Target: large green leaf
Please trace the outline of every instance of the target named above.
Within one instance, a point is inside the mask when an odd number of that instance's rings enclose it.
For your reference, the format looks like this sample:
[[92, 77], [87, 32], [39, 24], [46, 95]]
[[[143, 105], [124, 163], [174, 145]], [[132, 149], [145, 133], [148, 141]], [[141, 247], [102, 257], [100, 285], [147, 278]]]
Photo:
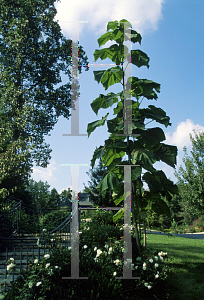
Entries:
[[107, 167], [108, 166], [115, 160], [115, 159], [123, 157], [125, 154], [125, 152], [121, 150], [114, 147], [115, 148], [110, 148], [110, 146], [108, 147], [106, 147], [106, 151], [103, 156], [103, 161]]
[[106, 91], [108, 88], [108, 87], [116, 83], [120, 83], [120, 82], [123, 78], [123, 72], [121, 68], [119, 67], [114, 67], [104, 71], [92, 71], [94, 72], [95, 80], [101, 83], [105, 89]]
[[137, 118], [138, 119], [133, 118], [132, 121], [132, 130], [137, 129], [145, 130], [145, 128], [144, 119], [140, 118], [141, 119]]
[[141, 43], [142, 38], [141, 35], [134, 30], [131, 30], [131, 37], [129, 33], [127, 33], [125, 34], [126, 38], [126, 39], [130, 40], [132, 40], [130, 41], [134, 43], [139, 42], [140, 45]]
[[[139, 140], [142, 144], [145, 144], [145, 147], [149, 147], [157, 144], [166, 139], [165, 136], [165, 135], [162, 129], [158, 127], [154, 127], [156, 128], [152, 128], [144, 130]], [[156, 159], [156, 156], [155, 157]]]
[[[114, 159], [113, 159], [107, 167], [109, 171], [114, 171], [115, 174], [116, 172], [115, 173], [116, 165], [121, 164], [122, 160], [122, 158], [125, 154], [126, 153], [121, 151], [119, 154], [121, 155], [115, 155]], [[119, 174], [121, 173], [117, 174], [119, 178], [121, 175]]]
[[106, 90], [107, 90], [109, 86], [114, 85], [116, 83], [120, 83], [123, 78], [123, 72], [121, 68], [119, 67], [114, 67], [107, 70], [106, 71], [101, 79], [101, 83], [105, 89]]
[[165, 127], [166, 127], [172, 124], [169, 122], [170, 118], [171, 117], [166, 116], [166, 115], [165, 111], [160, 108], [158, 108], [153, 105], [149, 105], [148, 108], [142, 109], [140, 111], [141, 116], [146, 117], [144, 118], [155, 120], [155, 121], [165, 125]]
[[97, 188], [98, 188], [100, 193], [105, 196], [106, 191], [111, 192], [115, 189], [113, 188], [116, 187], [120, 182], [117, 176], [114, 172], [108, 172], [98, 185]]
[[137, 97], [135, 98], [139, 99], [139, 97], [143, 96], [148, 99], [155, 99], [155, 101], [158, 97], [155, 91], [160, 92], [160, 84], [157, 83], [152, 81], [153, 80], [141, 79], [133, 76], [130, 78], [128, 78], [128, 81], [130, 81], [132, 77], [131, 85], [132, 91], [132, 96]]
[[170, 166], [174, 168], [175, 168], [176, 162], [176, 158], [178, 150], [176, 146], [169, 145], [162, 143], [161, 144], [160, 148], [156, 151], [154, 153], [156, 159], [157, 157], [157, 160], [161, 160]]
[[109, 114], [108, 112], [104, 118], [103, 116], [101, 120], [98, 120], [88, 124], [87, 129], [88, 137], [90, 136], [91, 132], [93, 132], [96, 128], [97, 127], [103, 126], [105, 122], [107, 117]]
[[147, 66], [148, 69], [149, 67], [149, 62], [150, 58], [147, 55], [147, 54], [140, 50], [131, 50], [131, 55], [128, 55], [128, 62], [133, 64], [140, 68], [142, 66]]
[[105, 146], [101, 146], [97, 148], [96, 148], [94, 152], [93, 156], [91, 160], [91, 167], [93, 168], [95, 164], [96, 159], [99, 159], [105, 152]]
[[[123, 91], [117, 94], [122, 100], [118, 102], [117, 106], [118, 107], [114, 108], [114, 115], [116, 115], [116, 113], [118, 117], [123, 117], [123, 112], [124, 114], [123, 110], [124, 102], [123, 98], [124, 100], [124, 93]], [[132, 115], [133, 115], [135, 111], [139, 108], [139, 102], [137, 102], [133, 100], [132, 101]]]
[[113, 30], [118, 28], [118, 21], [116, 20], [117, 21], [112, 21], [108, 22], [107, 26], [107, 30], [108, 32], [111, 28]]
[[169, 208], [167, 204], [161, 199], [160, 201], [152, 204], [152, 210], [158, 215], [164, 214], [168, 216], [169, 217], [171, 217], [171, 213]]
[[142, 171], [142, 168], [139, 166], [132, 166], [131, 169], [132, 170], [131, 173], [131, 179], [133, 180], [137, 180], [137, 178], [141, 175]]
[[161, 196], [161, 193], [157, 192], [145, 191], [143, 195], [143, 206], [146, 205], [146, 207], [148, 203], [152, 203], [152, 206], [151, 204], [152, 209], [158, 216], [162, 214], [164, 214], [168, 216], [168, 217], [172, 217], [171, 216], [170, 210], [167, 204], [163, 200]]
[[123, 208], [119, 210], [113, 217], [113, 221], [115, 222], [123, 217], [124, 213], [124, 209]]
[[110, 40], [114, 40], [116, 41], [122, 37], [124, 36], [123, 32], [121, 32], [118, 28], [113, 31], [111, 32], [108, 32], [104, 34], [97, 40], [99, 45], [99, 47], [100, 47], [106, 43], [106, 42]]
[[139, 163], [137, 164], [141, 164], [141, 166], [147, 170], [149, 170], [151, 171], [155, 169], [151, 166], [156, 162], [156, 160], [153, 153], [151, 151], [143, 149], [138, 149], [140, 150], [133, 150], [132, 153], [132, 163], [134, 164]]
[[127, 148], [127, 143], [121, 140], [120, 140], [116, 142], [111, 141], [113, 140], [107, 139], [109, 140], [105, 140], [107, 141], [105, 142], [108, 147], [108, 142], [112, 142], [110, 143], [116, 150], [117, 148], [119, 152], [121, 148], [122, 149], [125, 151]]
[[124, 47], [122, 47], [122, 54], [120, 50], [121, 50], [120, 46], [116, 44], [114, 44], [109, 47], [110, 48], [105, 48], [98, 50], [96, 49], [93, 55], [94, 55], [94, 59], [95, 61], [99, 59], [103, 60], [107, 58], [111, 59], [112, 61], [118, 65], [121, 63], [121, 58], [123, 58], [124, 54]]
[[111, 120], [108, 120], [107, 123], [108, 128], [108, 132], [113, 133], [119, 133], [117, 132], [121, 129], [117, 129], [118, 123], [123, 122], [120, 120], [122, 119], [117, 117]]
[[96, 114], [97, 115], [100, 108], [106, 108], [111, 107], [114, 103], [118, 102], [118, 99], [119, 93], [117, 94], [111, 92], [106, 95], [100, 94], [100, 96], [94, 100], [91, 104], [91, 106], [93, 110]]
[[[134, 30], [131, 29], [131, 36], [129, 33], [125, 33], [126, 39], [130, 40], [134, 43], [139, 42], [141, 45], [141, 39], [142, 39], [141, 35]], [[119, 23], [119, 22], [115, 21], [116, 22], [109, 22], [107, 27], [107, 31], [111, 29], [114, 29], [112, 30], [119, 28], [123, 34], [124, 32], [124, 25]], [[127, 27], [127, 24], [125, 28], [131, 28], [131, 23], [124, 19], [120, 20], [120, 22], [125, 22], [130, 23], [128, 24], [129, 26]], [[124, 40], [123, 38], [122, 42]], [[118, 40], [117, 42], [119, 42]]]
[[[119, 131], [124, 131], [124, 118], [123, 116], [121, 117], [118, 116], [113, 119], [108, 121], [108, 131], [111, 133], [115, 133]], [[144, 132], [145, 126], [144, 121], [144, 117], [143, 119], [139, 118], [133, 118], [132, 121], [131, 126], [132, 130], [137, 129], [143, 130]]]
[[107, 70], [97, 70], [99, 71], [94, 71], [94, 80], [98, 82], [99, 83], [100, 83], [103, 76], [106, 71]]
[[161, 171], [156, 171], [153, 173], [147, 172], [143, 175], [142, 179], [147, 183], [151, 192], [164, 192], [168, 200], [172, 199], [171, 198], [171, 194], [178, 194], [178, 189], [177, 185], [172, 182], [171, 180], [167, 179], [167, 178], [164, 172], [160, 170]]
[[114, 188], [112, 196], [113, 196], [113, 199], [116, 206], [118, 206], [123, 200], [124, 202], [124, 183], [122, 182], [120, 182], [120, 184]]

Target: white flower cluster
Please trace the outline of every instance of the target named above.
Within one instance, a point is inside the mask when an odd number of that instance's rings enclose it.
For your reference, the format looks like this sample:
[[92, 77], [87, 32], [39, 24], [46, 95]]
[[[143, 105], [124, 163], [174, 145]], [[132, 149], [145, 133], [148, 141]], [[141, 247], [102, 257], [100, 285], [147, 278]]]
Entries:
[[14, 258], [11, 258], [7, 261], [12, 262], [8, 265], [7, 266], [7, 271], [8, 271], [14, 267], [16, 266], [14, 262]]
[[167, 255], [167, 251], [166, 253], [161, 251], [161, 252], [158, 253], [159, 256], [163, 256]]
[[[48, 269], [48, 275], [52, 276], [50, 275], [54, 274], [53, 271], [53, 269], [52, 268], [48, 268], [50, 267], [50, 263], [46, 263], [45, 268], [46, 269]], [[33, 282], [29, 282], [28, 285], [30, 289], [33, 287]], [[47, 259], [50, 258], [50, 254], [45, 254], [44, 257], [45, 258]], [[36, 286], [40, 286], [42, 283], [42, 281], [40, 281], [36, 283]], [[35, 259], [34, 262], [36, 264], [38, 263], [38, 259]], [[56, 269], [60, 269], [59, 266], [55, 266], [54, 268]]]
[[7, 266], [7, 270], [9, 270], [15, 266], [16, 265], [12, 263], [8, 265]]
[[153, 287], [148, 284], [150, 283], [144, 283], [145, 287], [148, 287], [146, 288], [151, 289]]

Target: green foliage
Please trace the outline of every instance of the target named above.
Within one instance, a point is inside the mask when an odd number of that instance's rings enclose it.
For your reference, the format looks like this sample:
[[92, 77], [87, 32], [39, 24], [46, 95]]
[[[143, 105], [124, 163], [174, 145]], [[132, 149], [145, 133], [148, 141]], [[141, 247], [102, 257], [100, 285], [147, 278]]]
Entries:
[[[115, 215], [116, 211], [114, 211], [98, 210], [97, 212], [96, 210], [92, 216], [92, 222], [97, 224], [100, 225], [108, 225], [115, 226], [116, 224], [113, 220], [113, 216]], [[121, 219], [116, 223], [119, 225], [123, 225], [123, 220]]]
[[60, 199], [61, 203], [66, 197], [69, 201], [70, 200], [72, 199], [72, 193], [71, 195], [72, 189], [71, 191], [69, 187], [68, 190], [63, 190], [60, 194]]
[[187, 232], [191, 233], [202, 232], [204, 231], [204, 217], [202, 214], [199, 218], [193, 221], [192, 225], [189, 226], [187, 230]]
[[44, 211], [41, 215], [39, 220], [39, 224], [41, 229], [45, 228], [49, 231], [53, 230], [54, 229], [59, 225], [71, 214], [71, 210], [66, 208], [63, 208], [55, 210], [50, 210]]
[[[70, 280], [62, 280], [62, 277], [71, 277], [71, 246], [67, 249], [62, 249], [58, 244], [54, 244], [51, 250], [50, 254], [46, 254], [41, 260], [30, 260], [28, 266], [13, 283], [11, 288], [5, 295], [4, 300], [25, 299], [29, 300], [34, 299], [48, 299], [52, 300], [57, 299], [70, 299], [74, 300], [81, 299], [85, 300], [92, 299], [103, 299], [108, 296], [109, 299], [123, 299], [128, 300], [137, 294], [138, 299], [150, 299], [154, 294], [157, 287], [161, 286], [166, 278], [169, 271], [165, 265], [166, 261], [167, 253], [155, 251], [149, 251], [148, 255], [134, 257], [134, 262], [131, 267], [134, 277], [142, 276], [140, 280], [117, 280], [115, 276], [123, 277], [123, 254], [124, 250], [123, 241], [119, 241], [115, 238], [111, 241], [105, 241], [100, 247], [95, 243], [88, 245], [80, 240], [79, 249], [79, 277], [88, 277], [87, 280], [72, 279]], [[9, 259], [8, 263], [10, 275], [16, 266], [15, 260]], [[125, 263], [130, 264], [127, 260]]]
[[[46, 168], [49, 162], [51, 150], [50, 145], [45, 143], [44, 137], [53, 129], [60, 116], [69, 119], [70, 115], [71, 101], [71, 86], [70, 82], [62, 84], [61, 74], [65, 74], [71, 82], [71, 40], [65, 38], [62, 33], [58, 21], [54, 21], [57, 11], [54, 4], [55, 0], [41, 1], [20, 0], [14, 1], [10, 1], [2, 0], [0, 12], [0, 90], [1, 94], [0, 113], [0, 132], [1, 136], [0, 145], [0, 196], [4, 197], [15, 190], [18, 185], [20, 180], [26, 180], [30, 177], [34, 161], [37, 165]], [[83, 48], [79, 45], [79, 73], [82, 72], [82, 64], [88, 64], [87, 57]], [[86, 67], [86, 71], [90, 68]]]
[[180, 203], [182, 212], [181, 215], [183, 216], [185, 223], [191, 224], [193, 220], [197, 218], [201, 215], [204, 208], [204, 132], [196, 132], [194, 129], [195, 137], [194, 139], [190, 133], [190, 139], [192, 143], [192, 148], [191, 155], [187, 155], [187, 149], [185, 146], [183, 149], [184, 153], [183, 162], [185, 166], [184, 169], [181, 165], [179, 169], [174, 173], [178, 180], [179, 195], [181, 199]]
[[20, 227], [21, 233], [34, 233], [38, 232], [38, 216], [36, 212], [32, 213], [32, 211], [30, 214], [25, 212], [25, 208], [23, 207], [21, 207], [21, 212]]
[[[102, 157], [102, 161], [109, 170], [98, 185], [99, 193], [105, 196], [107, 192], [112, 193], [115, 204], [119, 205], [124, 199], [124, 168], [119, 168], [120, 164], [135, 165], [138, 167], [131, 168], [131, 178], [134, 203], [133, 208], [133, 217], [144, 219], [145, 214], [144, 210], [152, 196], [157, 200], [152, 203], [152, 208], [158, 215], [165, 214], [170, 216], [169, 206], [160, 198], [165, 196], [170, 201], [173, 194], [178, 194], [178, 188], [171, 180], [167, 179], [163, 171], [157, 171], [152, 165], [157, 161], [162, 161], [174, 168], [176, 163], [177, 147], [169, 145], [163, 143], [165, 136], [163, 130], [158, 127], [152, 128], [146, 128], [146, 124], [155, 121], [166, 126], [171, 126], [170, 119], [163, 110], [152, 105], [145, 109], [139, 108], [144, 97], [148, 100], [156, 100], [160, 91], [160, 84], [146, 79], [140, 79], [133, 76], [128, 78], [125, 87], [124, 82], [125, 71], [123, 67], [124, 63], [132, 63], [138, 67], [145, 66], [149, 69], [149, 58], [146, 53], [139, 50], [132, 50], [128, 52], [127, 46], [123, 45], [124, 39], [141, 43], [141, 37], [137, 32], [132, 30], [131, 25], [128, 21], [123, 19], [119, 22], [109, 22], [107, 26], [107, 32], [98, 39], [99, 47], [104, 44], [109, 40], [114, 40], [117, 44], [112, 45], [108, 48], [94, 51], [95, 60], [109, 58], [118, 65], [107, 70], [94, 71], [94, 77], [97, 82], [102, 84], [105, 90], [114, 84], [120, 82], [123, 78], [123, 84], [124, 90], [119, 94], [110, 93], [105, 96], [101, 94], [90, 104], [93, 110], [97, 115], [100, 108], [108, 108], [117, 102], [117, 106], [114, 110], [115, 118], [107, 121], [108, 113], [102, 119], [88, 124], [87, 129], [88, 137], [98, 127], [104, 125], [106, 120], [110, 134], [109, 139], [105, 141], [105, 145], [100, 147], [95, 150], [91, 162], [91, 166], [93, 167], [97, 158]], [[136, 139], [130, 140], [130, 136], [129, 132], [123, 132], [124, 128], [124, 119], [123, 121], [124, 109], [126, 117], [129, 113], [131, 108], [132, 119], [131, 128], [132, 134], [137, 135]], [[142, 197], [142, 193], [143, 181], [147, 183], [150, 193]], [[124, 213], [122, 208], [114, 217], [114, 221], [122, 217]], [[131, 94], [137, 101], [124, 99], [126, 93]], [[122, 159], [126, 153], [128, 157], [128, 161]], [[145, 124], [146, 119], [152, 120]], [[142, 172], [145, 174], [141, 177]], [[131, 91], [129, 85], [129, 84], [131, 84]], [[124, 136], [117, 136], [119, 134]]]
[[98, 185], [105, 175], [108, 169], [107, 168], [102, 161], [102, 160], [100, 157], [98, 166], [85, 173], [90, 176], [91, 181], [88, 181], [89, 185], [87, 188], [84, 184], [85, 187], [83, 191], [89, 193], [94, 205], [94, 206], [109, 207], [115, 207], [115, 202], [114, 204], [113, 198], [111, 193], [107, 193], [105, 196], [105, 197], [99, 193], [99, 188], [97, 188]]
[[94, 221], [92, 225], [90, 221], [89, 228], [91, 229], [87, 230], [84, 230], [80, 236], [80, 241], [81, 243], [85, 243], [87, 245], [92, 245], [93, 242], [97, 247], [100, 247], [105, 244], [104, 243], [110, 239], [115, 238], [118, 240], [119, 240], [123, 233], [118, 229], [117, 228], [112, 226], [109, 224], [104, 224], [99, 226], [98, 222], [95, 222]]
[[[30, 179], [28, 185], [26, 189], [30, 194], [32, 198], [32, 205], [37, 208], [40, 209], [44, 208], [48, 208], [50, 201], [50, 192], [49, 190], [50, 186], [47, 181], [45, 183], [40, 180], [41, 181], [37, 182], [32, 179]], [[51, 208], [50, 206], [49, 208]]]
[[55, 188], [53, 188], [50, 193], [49, 200], [49, 207], [52, 208], [57, 208], [59, 205], [61, 201], [60, 196]]

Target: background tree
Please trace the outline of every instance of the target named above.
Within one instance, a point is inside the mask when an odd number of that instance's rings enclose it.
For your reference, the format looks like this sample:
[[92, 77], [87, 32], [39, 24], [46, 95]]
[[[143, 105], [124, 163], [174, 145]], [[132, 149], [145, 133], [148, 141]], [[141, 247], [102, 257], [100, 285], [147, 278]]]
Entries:
[[48, 208], [52, 208], [49, 206], [50, 202], [50, 192], [49, 190], [50, 186], [47, 181], [45, 183], [40, 180], [41, 181], [37, 182], [32, 179], [30, 179], [29, 182], [29, 184], [26, 189], [29, 193], [31, 196], [31, 205], [39, 209]]
[[185, 167], [180, 166], [177, 173], [177, 171], [174, 173], [178, 180], [177, 184], [179, 189], [179, 194], [181, 198], [181, 202], [180, 204], [183, 212], [182, 214], [184, 218], [185, 223], [189, 225], [196, 219], [203, 214], [204, 204], [204, 132], [201, 132], [193, 130], [195, 134], [195, 139], [190, 133], [190, 139], [192, 143], [192, 151], [190, 151], [191, 155], [187, 155], [187, 147], [183, 148], [184, 153], [183, 162]]
[[68, 190], [63, 190], [60, 194], [61, 203], [66, 197], [68, 200], [72, 200], [72, 193], [71, 195], [72, 189], [71, 191], [69, 187]]
[[[67, 39], [62, 35], [60, 26], [54, 18], [57, 12], [54, 5], [55, 0], [23, 0], [2, 0], [0, 8], [0, 90], [1, 94], [0, 113], [0, 129], [1, 133], [0, 150], [0, 191], [2, 196], [14, 192], [19, 183], [20, 179], [25, 180], [29, 179], [34, 161], [37, 166], [46, 167], [50, 158], [51, 149], [44, 141], [44, 136], [48, 134], [54, 127], [61, 115], [69, 120], [70, 115], [69, 110], [71, 106], [71, 83], [62, 84], [61, 74], [65, 74], [70, 81], [71, 79], [71, 71], [69, 68], [71, 65], [71, 40]], [[80, 65], [89, 63], [84, 51], [80, 45], [79, 50], [79, 63]], [[79, 73], [81, 73], [81, 66], [79, 66]]]
[[92, 199], [95, 206], [110, 207], [115, 207], [115, 204], [111, 192], [107, 193], [104, 197], [99, 191], [99, 187], [98, 189], [97, 187], [100, 182], [104, 177], [108, 171], [107, 167], [106, 167], [102, 161], [102, 158], [99, 158], [99, 163], [97, 167], [94, 167], [94, 169], [90, 169], [88, 173], [87, 171], [86, 174], [90, 176], [91, 181], [88, 181], [89, 185], [87, 188], [84, 183], [85, 189], [82, 191], [90, 194], [91, 198]]
[[49, 206], [53, 208], [58, 208], [61, 202], [61, 200], [60, 196], [57, 191], [56, 188], [53, 188], [50, 193], [49, 200]]

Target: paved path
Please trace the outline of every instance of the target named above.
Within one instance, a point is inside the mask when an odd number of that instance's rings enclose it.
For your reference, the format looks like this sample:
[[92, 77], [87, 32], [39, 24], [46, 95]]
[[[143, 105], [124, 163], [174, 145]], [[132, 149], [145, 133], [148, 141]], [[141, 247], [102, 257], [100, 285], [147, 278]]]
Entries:
[[[202, 233], [191, 233], [179, 234], [175, 234], [173, 233], [174, 236], [182, 237], [186, 238], [195, 239], [199, 239], [204, 240], [204, 232], [200, 232]], [[167, 235], [168, 237], [168, 233], [158, 232], [160, 231], [155, 231], [151, 230], [153, 231], [146, 231], [146, 234], [154, 234]]]

